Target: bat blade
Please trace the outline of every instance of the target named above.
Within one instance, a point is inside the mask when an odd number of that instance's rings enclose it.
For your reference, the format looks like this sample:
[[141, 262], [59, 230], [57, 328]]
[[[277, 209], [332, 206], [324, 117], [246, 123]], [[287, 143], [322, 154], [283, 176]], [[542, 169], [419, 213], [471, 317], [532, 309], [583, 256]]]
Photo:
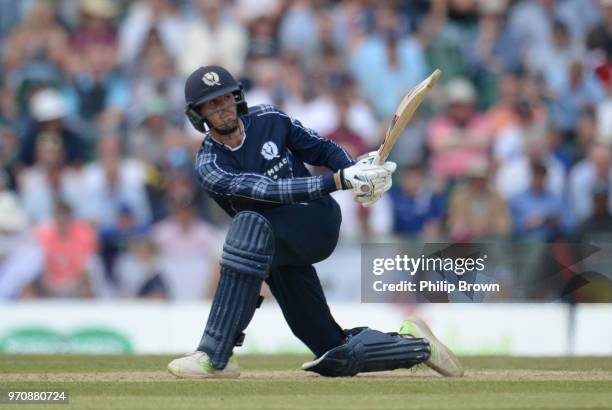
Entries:
[[393, 117], [389, 125], [383, 142], [378, 151], [375, 163], [379, 164], [383, 164], [386, 160], [391, 150], [399, 137], [425, 97], [437, 82], [441, 75], [441, 70], [435, 69], [431, 75], [410, 90], [403, 98], [395, 112]]

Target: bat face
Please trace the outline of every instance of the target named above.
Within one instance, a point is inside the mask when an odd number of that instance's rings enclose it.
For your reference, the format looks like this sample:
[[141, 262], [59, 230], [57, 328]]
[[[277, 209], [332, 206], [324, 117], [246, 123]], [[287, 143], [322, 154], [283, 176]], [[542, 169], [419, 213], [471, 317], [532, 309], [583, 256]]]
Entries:
[[402, 132], [429, 91], [437, 82], [441, 74], [440, 70], [436, 69], [430, 76], [409, 91], [404, 97], [400, 103], [390, 123], [384, 140], [378, 151], [376, 163], [380, 164], [384, 163], [394, 145]]

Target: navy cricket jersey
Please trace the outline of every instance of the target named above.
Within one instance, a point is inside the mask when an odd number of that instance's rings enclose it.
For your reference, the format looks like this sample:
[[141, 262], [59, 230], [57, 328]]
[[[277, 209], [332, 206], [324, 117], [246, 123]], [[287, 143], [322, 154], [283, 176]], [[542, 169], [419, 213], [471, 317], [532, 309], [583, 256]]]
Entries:
[[313, 201], [337, 190], [332, 175], [322, 176], [312, 176], [303, 163], [318, 166], [325, 166], [334, 172], [355, 163], [345, 150], [331, 140], [321, 137], [313, 130], [306, 127], [271, 105], [250, 106], [248, 115], [240, 117], [244, 125], [244, 137], [241, 145], [235, 148], [231, 148], [213, 139], [208, 132], [196, 157], [196, 169], [199, 183], [225, 211], [232, 216], [243, 210], [259, 210], [279, 205]]

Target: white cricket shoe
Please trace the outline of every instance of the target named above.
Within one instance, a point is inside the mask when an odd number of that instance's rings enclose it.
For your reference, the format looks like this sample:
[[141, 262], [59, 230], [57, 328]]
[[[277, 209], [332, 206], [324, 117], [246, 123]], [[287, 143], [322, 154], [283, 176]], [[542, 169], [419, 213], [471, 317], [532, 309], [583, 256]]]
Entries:
[[232, 356], [224, 369], [220, 370], [213, 368], [211, 361], [207, 354], [203, 352], [197, 351], [189, 355], [172, 361], [168, 366], [168, 371], [172, 374], [180, 378], [202, 379], [207, 378], [238, 378], [240, 373], [237, 361], [233, 355]]
[[401, 335], [411, 335], [420, 338], [424, 338], [429, 341], [431, 348], [431, 354], [429, 359], [424, 363], [429, 367], [444, 376], [451, 377], [461, 377], [464, 373], [463, 367], [456, 356], [452, 352], [452, 351], [436, 338], [426, 323], [422, 320], [416, 317], [412, 317], [402, 323], [399, 333]]

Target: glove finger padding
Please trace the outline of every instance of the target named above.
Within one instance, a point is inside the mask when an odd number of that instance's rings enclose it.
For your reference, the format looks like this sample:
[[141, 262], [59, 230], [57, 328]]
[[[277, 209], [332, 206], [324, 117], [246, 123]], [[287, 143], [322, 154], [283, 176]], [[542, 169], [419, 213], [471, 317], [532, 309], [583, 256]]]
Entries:
[[[353, 194], [355, 199], [360, 198], [359, 202], [364, 203], [377, 200], [382, 194], [390, 188], [391, 184], [391, 177], [396, 168], [396, 164], [392, 162], [387, 162], [382, 165], [369, 164], [364, 161], [342, 170], [341, 175], [343, 187], [353, 189]], [[375, 152], [370, 154], [375, 156]]]
[[382, 166], [390, 173], [388, 174], [393, 174], [397, 167], [397, 165], [396, 163], [391, 161], [386, 161]]
[[379, 193], [378, 195], [374, 195], [370, 197], [357, 197], [356, 196], [355, 201], [359, 203], [365, 207], [369, 207], [373, 205], [375, 203], [382, 197]]
[[357, 163], [360, 164], [368, 165], [372, 165], [377, 156], [377, 151], [372, 151], [370, 152], [362, 155], [357, 158]]

